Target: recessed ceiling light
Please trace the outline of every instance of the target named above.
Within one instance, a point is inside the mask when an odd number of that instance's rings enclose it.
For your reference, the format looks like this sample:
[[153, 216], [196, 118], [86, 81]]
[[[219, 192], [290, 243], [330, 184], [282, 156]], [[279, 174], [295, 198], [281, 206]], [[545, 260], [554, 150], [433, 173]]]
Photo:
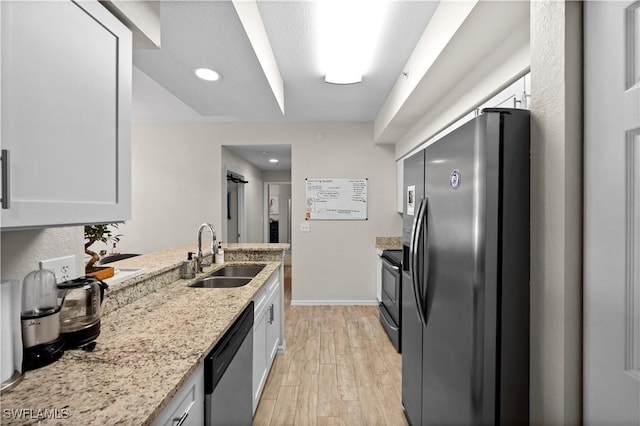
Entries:
[[221, 79], [221, 75], [216, 71], [208, 68], [201, 67], [195, 69], [194, 72], [198, 78], [208, 81], [217, 81]]
[[268, 162], [273, 163], [278, 163], [278, 159], [273, 158], [268, 160], [270, 161]]

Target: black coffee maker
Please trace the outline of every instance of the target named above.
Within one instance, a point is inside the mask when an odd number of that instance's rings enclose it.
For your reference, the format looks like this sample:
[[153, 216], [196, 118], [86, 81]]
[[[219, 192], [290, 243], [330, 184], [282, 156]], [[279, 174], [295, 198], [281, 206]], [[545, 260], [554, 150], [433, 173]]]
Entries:
[[58, 296], [61, 301], [61, 310], [60, 314], [61, 334], [67, 348], [84, 347], [94, 341], [100, 335], [100, 319], [101, 305], [104, 298], [104, 292], [109, 286], [102, 281], [93, 277], [86, 276], [57, 284]]

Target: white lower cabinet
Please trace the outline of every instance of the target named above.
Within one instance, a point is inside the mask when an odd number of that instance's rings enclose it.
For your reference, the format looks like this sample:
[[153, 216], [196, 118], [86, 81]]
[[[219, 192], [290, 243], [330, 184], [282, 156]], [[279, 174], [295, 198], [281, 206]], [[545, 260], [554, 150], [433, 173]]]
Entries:
[[253, 340], [253, 379], [252, 384], [253, 406], [253, 412], [255, 413], [268, 372], [267, 369], [267, 358], [265, 353], [266, 343], [266, 320], [267, 314], [266, 309], [262, 309], [259, 314], [257, 311], [254, 319]]
[[280, 305], [280, 287], [278, 286], [272, 293], [267, 303], [266, 318], [266, 341], [268, 368], [269, 370], [278, 350], [279, 342], [280, 344]]
[[205, 422], [204, 405], [205, 401], [204, 378], [204, 364], [200, 364], [194, 373], [182, 387], [178, 391], [169, 403], [153, 423], [153, 426], [185, 426], [189, 425], [194, 426], [202, 426]]
[[266, 381], [280, 342], [281, 291], [279, 270], [277, 270], [254, 297], [254, 325], [253, 332], [254, 342], [253, 351], [254, 355], [253, 360], [253, 408], [254, 414], [258, 404]]

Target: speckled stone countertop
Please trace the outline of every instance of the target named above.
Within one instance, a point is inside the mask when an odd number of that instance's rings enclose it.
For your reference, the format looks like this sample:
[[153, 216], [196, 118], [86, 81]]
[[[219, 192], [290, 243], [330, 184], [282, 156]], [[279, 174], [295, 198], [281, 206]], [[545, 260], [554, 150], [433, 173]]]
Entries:
[[[1, 424], [40, 424], [37, 417], [39, 411], [57, 412], [57, 418], [42, 421], [41, 424], [88, 425], [125, 424], [130, 425], [150, 424], [168, 403], [175, 393], [197, 368], [199, 364], [267, 280], [281, 266], [279, 261], [259, 261], [267, 266], [246, 286], [230, 289], [187, 288], [194, 280], [177, 279], [115, 309], [101, 318], [101, 333], [94, 351], [67, 350], [60, 360], [48, 366], [25, 373], [24, 380], [14, 389], [0, 397], [2, 408]], [[130, 281], [138, 283], [163, 271], [172, 271], [183, 260], [184, 246], [171, 250], [124, 260], [116, 263], [147, 268], [147, 274]], [[198, 277], [223, 267], [215, 264]], [[23, 416], [10, 415], [8, 410], [19, 410]], [[133, 284], [125, 283], [125, 288]]]
[[[129, 258], [109, 264], [119, 268], [145, 268], [145, 274], [119, 283], [110, 288], [102, 308], [103, 315], [111, 313], [117, 309], [130, 303], [181, 278], [180, 268], [183, 262], [187, 257], [188, 252], [198, 253], [196, 244], [179, 246], [169, 249]], [[232, 243], [223, 245], [225, 263], [241, 261], [283, 261], [283, 252], [289, 248], [290, 244]], [[210, 247], [203, 251], [205, 258], [211, 260]], [[145, 285], [141, 286], [142, 281]]]
[[[146, 268], [146, 276], [169, 270], [178, 267], [187, 257], [188, 252], [197, 253], [197, 246], [195, 243], [180, 246], [165, 250], [155, 252], [125, 259], [109, 264], [116, 266], [128, 268]], [[232, 257], [239, 253], [248, 254], [252, 254], [256, 253], [260, 255], [270, 252], [277, 255], [288, 249], [291, 245], [281, 243], [277, 244], [261, 243], [223, 243], [222, 247], [225, 252], [225, 260], [239, 260]], [[210, 248], [210, 243], [203, 243], [203, 251], [205, 255], [211, 253]], [[231, 255], [227, 258], [226, 254]]]
[[402, 249], [402, 237], [376, 237], [376, 248], [383, 250], [397, 250]]

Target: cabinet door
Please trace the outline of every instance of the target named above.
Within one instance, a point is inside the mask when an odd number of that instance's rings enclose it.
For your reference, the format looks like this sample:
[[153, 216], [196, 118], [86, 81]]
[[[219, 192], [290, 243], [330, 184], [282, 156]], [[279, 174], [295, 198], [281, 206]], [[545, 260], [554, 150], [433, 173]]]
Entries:
[[193, 375], [187, 381], [177, 392], [169, 403], [163, 410], [153, 423], [153, 426], [172, 426], [178, 424], [181, 420], [183, 426], [200, 426], [204, 424], [204, 402], [205, 398], [204, 389], [204, 365], [200, 364]]
[[9, 207], [1, 210], [2, 229], [113, 222], [129, 219], [131, 210], [131, 32], [96, 1], [10, 1], [0, 3], [1, 79], [1, 149], [9, 151], [9, 161], [2, 164], [9, 166], [8, 195]]
[[281, 310], [279, 286], [277, 286], [273, 292], [267, 304], [267, 310], [266, 314], [267, 316], [266, 327], [267, 331], [266, 335], [267, 355], [267, 364], [269, 368], [277, 352], [279, 343], [280, 333], [280, 314]]
[[266, 340], [266, 321], [268, 313], [266, 308], [258, 312], [254, 321], [253, 334], [253, 380], [252, 384], [253, 396], [253, 412], [255, 413], [267, 375]]

